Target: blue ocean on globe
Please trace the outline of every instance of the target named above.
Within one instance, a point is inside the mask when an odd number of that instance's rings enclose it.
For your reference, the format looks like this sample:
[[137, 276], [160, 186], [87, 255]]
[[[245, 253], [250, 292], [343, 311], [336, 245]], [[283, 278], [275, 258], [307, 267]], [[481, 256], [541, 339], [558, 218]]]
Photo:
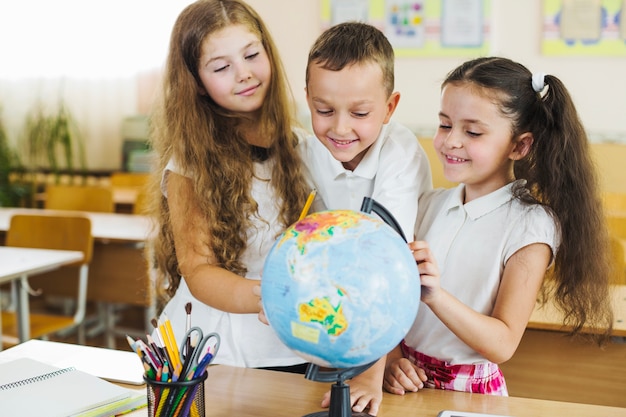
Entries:
[[373, 215], [349, 210], [331, 210], [311, 214], [289, 227], [275, 243], [266, 259], [261, 284], [261, 295], [264, 311], [270, 325], [284, 344], [306, 360], [320, 366], [346, 368], [364, 365], [377, 360], [395, 347], [403, 338], [411, 326], [417, 313], [420, 297], [420, 281], [416, 263], [406, 243], [394, 229]]

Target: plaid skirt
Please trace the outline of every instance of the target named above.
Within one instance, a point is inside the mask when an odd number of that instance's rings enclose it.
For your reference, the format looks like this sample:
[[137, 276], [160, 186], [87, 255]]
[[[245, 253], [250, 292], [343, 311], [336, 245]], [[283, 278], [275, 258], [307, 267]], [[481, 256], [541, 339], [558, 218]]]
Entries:
[[428, 379], [424, 384], [426, 387], [440, 389], [503, 396], [509, 396], [504, 377], [498, 365], [490, 362], [475, 364], [468, 364], [450, 365], [445, 362], [416, 351], [408, 346], [402, 340], [401, 345], [403, 356], [425, 371]]

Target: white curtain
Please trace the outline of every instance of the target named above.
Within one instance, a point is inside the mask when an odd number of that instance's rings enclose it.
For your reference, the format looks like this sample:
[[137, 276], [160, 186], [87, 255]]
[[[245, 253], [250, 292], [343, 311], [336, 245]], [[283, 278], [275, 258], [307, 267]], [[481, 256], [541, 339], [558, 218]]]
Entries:
[[172, 26], [178, 14], [192, 0], [109, 0], [105, 2], [90, 0], [1, 0], [0, 5], [0, 100], [1, 116], [11, 142], [17, 146], [27, 115], [41, 104], [46, 112], [55, 112], [61, 102], [70, 110], [88, 147], [86, 168], [94, 170], [120, 169], [121, 165], [122, 132], [121, 127], [124, 118], [148, 112], [156, 77], [164, 62]]

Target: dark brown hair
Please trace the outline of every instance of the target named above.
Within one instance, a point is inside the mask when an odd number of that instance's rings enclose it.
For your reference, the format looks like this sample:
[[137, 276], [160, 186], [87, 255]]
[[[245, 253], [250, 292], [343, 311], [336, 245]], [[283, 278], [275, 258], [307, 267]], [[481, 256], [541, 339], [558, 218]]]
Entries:
[[394, 91], [394, 50], [388, 39], [380, 30], [369, 24], [357, 22], [345, 22], [334, 25], [322, 33], [315, 42], [309, 52], [306, 73], [306, 80], [307, 86], [309, 79], [309, 67], [313, 64], [320, 65], [325, 69], [338, 72], [347, 66], [372, 62], [380, 66], [383, 74], [383, 83], [388, 96]]
[[585, 328], [595, 329], [601, 341], [606, 340], [612, 329], [612, 314], [609, 293], [610, 259], [609, 241], [599, 191], [597, 177], [591, 156], [587, 136], [572, 99], [564, 85], [555, 75], [542, 76], [545, 87], [538, 93], [532, 86], [532, 73], [523, 65], [502, 57], [485, 57], [466, 62], [447, 75], [443, 85], [471, 85], [494, 100], [502, 113], [511, 120], [513, 138], [528, 131], [532, 133], [534, 140], [528, 156], [514, 163], [515, 178], [527, 180], [526, 192], [520, 189], [516, 197], [528, 203], [539, 203], [549, 207], [556, 217], [560, 226], [561, 241], [551, 273], [555, 286], [553, 295], [565, 316], [565, 324], [573, 326], [573, 333], [579, 333]]

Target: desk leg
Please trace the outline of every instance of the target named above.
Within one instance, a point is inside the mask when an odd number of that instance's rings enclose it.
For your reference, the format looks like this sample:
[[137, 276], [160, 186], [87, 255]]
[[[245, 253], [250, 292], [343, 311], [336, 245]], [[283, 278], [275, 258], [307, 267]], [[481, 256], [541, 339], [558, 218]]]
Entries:
[[29, 288], [27, 275], [22, 275], [18, 283], [19, 288], [18, 289], [17, 305], [18, 325], [18, 335], [20, 343], [27, 341], [30, 337], [30, 330], [29, 303], [28, 296], [29, 298], [28, 288]]

